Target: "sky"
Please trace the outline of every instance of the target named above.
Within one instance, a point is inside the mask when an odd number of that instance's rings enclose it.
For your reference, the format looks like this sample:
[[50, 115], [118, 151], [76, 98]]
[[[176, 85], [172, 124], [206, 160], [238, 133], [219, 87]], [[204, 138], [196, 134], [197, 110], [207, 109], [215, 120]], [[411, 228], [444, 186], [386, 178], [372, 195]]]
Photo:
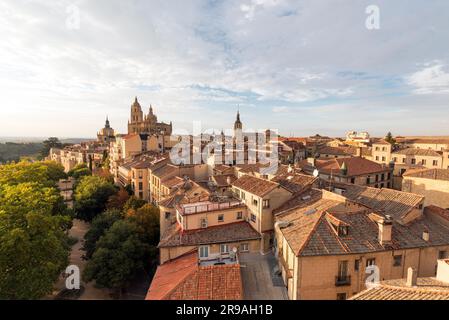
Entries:
[[[367, 131], [376, 136], [384, 136], [389, 130], [395, 135], [449, 135], [449, 0], [397, 0], [393, 1], [335, 0], [294, 1], [282, 0], [199, 1], [141, 0], [1, 0], [0, 8], [0, 136], [73, 137], [94, 137], [108, 116], [112, 127], [121, 133], [126, 133], [131, 105], [136, 95], [146, 113], [151, 104], [160, 121], [172, 121], [175, 129], [193, 130], [193, 121], [201, 121], [202, 129], [231, 129], [238, 109], [245, 129], [276, 129], [284, 136], [306, 136], [318, 133], [333, 136], [343, 136], [350, 130]], [[379, 10], [379, 29], [368, 29], [365, 22], [372, 16], [365, 9], [374, 4]]]

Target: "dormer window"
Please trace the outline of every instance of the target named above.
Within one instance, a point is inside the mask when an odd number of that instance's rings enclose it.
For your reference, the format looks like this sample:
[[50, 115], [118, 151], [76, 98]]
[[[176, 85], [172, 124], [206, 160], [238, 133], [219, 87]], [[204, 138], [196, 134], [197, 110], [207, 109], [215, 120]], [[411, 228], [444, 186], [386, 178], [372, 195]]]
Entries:
[[338, 236], [342, 237], [343, 236], [347, 236], [349, 231], [349, 227], [347, 226], [338, 226]]

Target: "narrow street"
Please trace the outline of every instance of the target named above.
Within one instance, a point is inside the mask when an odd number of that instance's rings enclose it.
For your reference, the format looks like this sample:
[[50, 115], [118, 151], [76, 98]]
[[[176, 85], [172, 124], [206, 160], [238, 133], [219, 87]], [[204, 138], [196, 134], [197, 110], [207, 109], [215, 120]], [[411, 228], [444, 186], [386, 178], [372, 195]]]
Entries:
[[[73, 219], [73, 227], [69, 230], [69, 235], [78, 239], [78, 241], [72, 248], [70, 256], [70, 264], [79, 266], [80, 271], [81, 276], [87, 262], [88, 261], [83, 260], [82, 257], [84, 253], [82, 249], [83, 243], [83, 239], [85, 234], [89, 228], [89, 224], [83, 221], [77, 219]], [[95, 287], [92, 282], [87, 284], [81, 281], [81, 286], [83, 286], [84, 290], [78, 300], [110, 300], [113, 298], [110, 297], [107, 289], [100, 289]], [[60, 291], [65, 288], [65, 280], [62, 276], [55, 286], [55, 290], [53, 294], [50, 298], [55, 298]]]

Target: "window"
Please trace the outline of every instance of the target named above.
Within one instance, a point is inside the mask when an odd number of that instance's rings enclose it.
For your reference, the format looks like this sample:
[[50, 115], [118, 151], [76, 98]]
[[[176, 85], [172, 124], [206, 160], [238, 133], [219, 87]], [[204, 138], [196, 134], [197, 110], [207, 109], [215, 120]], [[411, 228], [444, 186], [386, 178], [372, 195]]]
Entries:
[[340, 261], [338, 267], [338, 277], [341, 279], [345, 279], [347, 277], [348, 273], [348, 261]]
[[379, 147], [375, 147], [375, 150], [378, 151], [379, 151]]
[[382, 147], [382, 151], [386, 151], [386, 147]]
[[354, 184], [355, 184], [355, 178], [351, 178], [351, 183]]
[[438, 166], [438, 160], [433, 160], [433, 166]]
[[256, 222], [256, 215], [252, 214], [251, 215], [251, 221]]
[[366, 267], [375, 265], [375, 258], [369, 258], [371, 259], [367, 259], [366, 262]]
[[379, 156], [376, 156], [376, 161], [379, 161]]
[[340, 237], [348, 235], [348, 226], [339, 226], [338, 229], [338, 236], [340, 236]]
[[269, 199], [264, 199], [263, 202], [263, 208], [269, 208], [270, 206], [270, 204]]
[[401, 266], [402, 264], [402, 255], [395, 255], [393, 258], [393, 266], [398, 267], [396, 266]]
[[384, 183], [381, 183], [380, 188], [384, 188]]
[[385, 174], [382, 174], [381, 177], [381, 181], [384, 181], [385, 179]]
[[244, 201], [245, 199], [245, 192], [242, 192], [241, 195], [241, 197]]
[[256, 206], [258, 205], [258, 203], [257, 199], [254, 199], [253, 197], [253, 205]]
[[240, 246], [240, 251], [243, 252], [248, 252], [249, 250], [249, 244], [247, 243], [242, 243]]
[[200, 220], [200, 224], [201, 228], [207, 228], [208, 224], [207, 222], [207, 218], [203, 218]]
[[143, 175], [142, 170], [139, 170], [138, 173], [139, 179], [142, 179]]
[[199, 257], [202, 258], [207, 258], [209, 254], [209, 246], [200, 246], [199, 249]]
[[442, 250], [444, 251], [439, 251], [438, 255], [438, 259], [446, 259], [448, 256], [447, 251], [446, 251]]
[[347, 298], [347, 294], [345, 293], [337, 293], [337, 300], [346, 300]]
[[379, 177], [377, 174], [375, 177], [375, 181], [378, 182], [379, 181]]
[[369, 175], [366, 179], [366, 184], [370, 184], [371, 180], [370, 182], [371, 178]]
[[220, 247], [220, 253], [223, 254], [228, 254], [229, 252], [229, 245], [227, 244], [221, 244]]
[[385, 162], [386, 161], [386, 157], [384, 156], [382, 156], [382, 161]]
[[414, 165], [416, 164], [416, 159], [412, 158], [414, 159], [411, 159], [411, 164]]
[[397, 157], [393, 157], [393, 162], [397, 162]]
[[354, 269], [355, 271], [359, 271], [360, 265], [360, 260], [358, 259], [357, 258], [354, 262]]
[[218, 222], [224, 222], [224, 215], [223, 214], [219, 214], [218, 217]]
[[243, 213], [244, 212], [240, 211], [238, 212], [237, 213], [237, 217], [236, 218], [237, 220], [241, 220], [243, 217]]
[[426, 165], [426, 159], [422, 159], [421, 163], [423, 164], [421, 165]]
[[143, 192], [139, 192], [139, 199], [143, 199]]
[[142, 190], [143, 188], [143, 183], [141, 182], [139, 182], [139, 190]]
[[389, 181], [391, 178], [391, 173], [388, 173], [387, 178]]
[[165, 212], [165, 219], [169, 219], [171, 214], [169, 213], [171, 212]]
[[402, 163], [406, 164], [404, 163], [406, 163], [406, 159], [404, 158], [402, 158]]

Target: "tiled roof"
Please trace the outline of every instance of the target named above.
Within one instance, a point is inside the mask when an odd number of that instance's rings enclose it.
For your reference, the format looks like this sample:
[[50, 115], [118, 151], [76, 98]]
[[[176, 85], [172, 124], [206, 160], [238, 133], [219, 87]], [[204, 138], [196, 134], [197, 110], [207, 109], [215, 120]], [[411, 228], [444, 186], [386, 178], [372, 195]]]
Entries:
[[408, 170], [402, 175], [405, 177], [411, 177], [428, 179], [449, 181], [449, 169], [419, 169], [415, 170]]
[[288, 173], [288, 172], [277, 176], [270, 181], [278, 183], [283, 187], [289, 191], [294, 194], [301, 192], [310, 187], [318, 180], [318, 178], [311, 176], [306, 175], [297, 173]]
[[[315, 166], [319, 171], [320, 173], [331, 174], [331, 173], [336, 176], [340, 176], [341, 172], [340, 171], [344, 163], [345, 163], [347, 170], [346, 176], [356, 176], [373, 174], [378, 173], [386, 172], [390, 170], [389, 168], [381, 164], [359, 157], [349, 157], [345, 158], [338, 158], [326, 160], [316, 159], [315, 162]], [[298, 165], [301, 167], [305, 169], [305, 170], [310, 169], [310, 164], [305, 160]]]
[[439, 216], [444, 219], [449, 221], [449, 211], [448, 209], [444, 209], [433, 205], [431, 205], [424, 208], [424, 212], [427, 213], [431, 214], [435, 214]]
[[406, 287], [406, 279], [402, 279], [383, 281], [377, 286], [363, 291], [356, 295], [350, 298], [350, 300], [449, 300], [449, 284], [437, 280], [433, 278], [417, 278], [417, 287]]
[[255, 230], [251, 226], [248, 222], [239, 222], [235, 223], [232, 223], [215, 226], [202, 229], [189, 230], [183, 231], [177, 223], [168, 228], [163, 236], [158, 246], [159, 247], [190, 246], [217, 243], [235, 242], [239, 241], [260, 239], [260, 234]]
[[[389, 250], [394, 250], [433, 246], [449, 245], [449, 227], [436, 222], [426, 215], [411, 222], [405, 226], [393, 220], [392, 239], [391, 243], [381, 245], [378, 239], [379, 229], [377, 223], [378, 215], [372, 210], [348, 206], [342, 202], [322, 198], [318, 200], [311, 199], [305, 202], [306, 205], [275, 216], [276, 221], [288, 223], [281, 231], [295, 254], [301, 256], [356, 254]], [[348, 235], [339, 235], [335, 226], [342, 224], [349, 227]], [[422, 237], [424, 231], [428, 231], [430, 236], [429, 241], [425, 241]]]
[[170, 175], [178, 171], [179, 169], [178, 167], [170, 164], [167, 164], [153, 171], [153, 175], [160, 178], [161, 179]]
[[312, 201], [315, 201], [321, 198], [322, 193], [319, 189], [311, 189], [302, 193], [297, 194], [278, 208], [274, 210], [273, 211], [274, 214], [280, 214], [284, 212], [295, 208], [304, 207], [310, 201], [306, 201], [303, 199], [312, 199]]
[[164, 179], [161, 181], [161, 185], [165, 186], [169, 188], [171, 188], [182, 184], [185, 182], [184, 179], [178, 176], [174, 176], [169, 178]]
[[199, 266], [197, 260], [197, 251], [194, 252], [165, 263], [158, 267], [147, 294], [146, 300], [241, 300], [243, 296], [242, 282], [239, 264], [218, 265], [206, 266]]
[[232, 185], [238, 188], [260, 197], [264, 196], [276, 188], [281, 187], [278, 183], [248, 175], [244, 175], [238, 179], [233, 182]]
[[406, 148], [405, 148], [404, 149], [400, 149], [395, 151], [391, 154], [395, 155], [396, 154], [400, 155], [417, 156], [424, 156], [441, 157], [441, 155], [439, 152], [429, 149]]
[[344, 147], [335, 147], [327, 146], [323, 146], [317, 149], [317, 153], [322, 154], [326, 154], [344, 156], [349, 156], [355, 154], [357, 148], [352, 146]]
[[373, 139], [372, 144], [388, 145], [392, 145], [384, 139]]
[[210, 192], [206, 189], [197, 183], [193, 181], [189, 180], [189, 181], [175, 185], [173, 189], [171, 194], [160, 201], [158, 205], [169, 208], [174, 208], [177, 204], [184, 203], [191, 203], [201, 201], [207, 201], [210, 196]]
[[150, 168], [150, 167], [167, 159], [167, 154], [162, 154], [155, 152], [146, 152], [141, 154], [133, 156], [130, 160], [122, 164], [122, 166], [128, 169], [128, 170], [132, 168], [139, 169], [143, 169]]
[[397, 142], [404, 143], [413, 144], [411, 143], [418, 144], [449, 144], [449, 137], [441, 137], [439, 138], [396, 138]]
[[379, 189], [370, 187], [347, 184], [342, 184], [338, 185], [345, 190], [343, 194], [345, 197], [352, 201], [363, 205], [377, 212], [381, 212], [386, 215], [389, 215], [395, 219], [401, 219], [414, 208], [420, 204], [424, 198], [423, 196], [416, 194], [404, 192], [386, 188]]
[[[224, 186], [228, 186], [238, 179], [232, 174], [227, 174], [225, 175], [217, 175], [213, 176], [213, 180], [216, 182], [217, 186], [221, 187]], [[228, 183], [228, 178], [230, 179], [230, 183]]]

